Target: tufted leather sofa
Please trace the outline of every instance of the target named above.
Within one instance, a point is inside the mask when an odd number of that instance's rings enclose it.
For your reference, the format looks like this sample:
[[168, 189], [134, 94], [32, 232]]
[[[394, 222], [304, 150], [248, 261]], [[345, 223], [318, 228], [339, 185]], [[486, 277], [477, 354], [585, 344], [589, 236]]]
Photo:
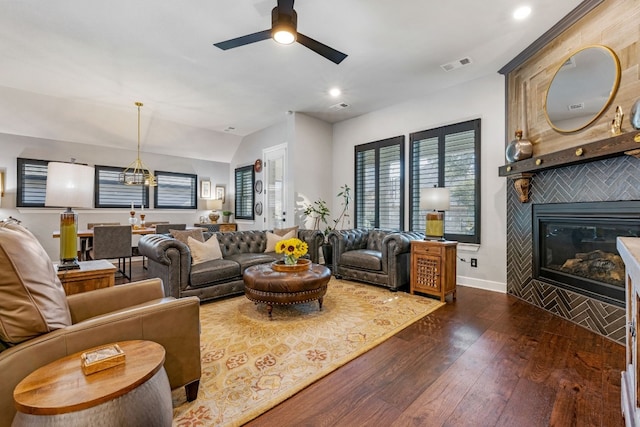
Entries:
[[[192, 265], [189, 247], [183, 243], [167, 235], [153, 234], [143, 236], [138, 243], [139, 252], [148, 258], [148, 276], [162, 278], [166, 294], [178, 298], [188, 296], [197, 296], [202, 301], [244, 293], [243, 271], [247, 268], [254, 265], [270, 263], [282, 257], [274, 252], [265, 253], [267, 240], [265, 231], [237, 231], [233, 232], [203, 232], [205, 239], [218, 238], [223, 258]], [[308, 243], [308, 253], [312, 262], [318, 263], [318, 251], [323, 242], [323, 234], [316, 230], [298, 230], [298, 238]]]
[[375, 229], [352, 229], [331, 231], [328, 238], [333, 250], [333, 272], [336, 277], [350, 279], [384, 286], [396, 291], [408, 285], [410, 270], [410, 241], [424, 239], [424, 233]]

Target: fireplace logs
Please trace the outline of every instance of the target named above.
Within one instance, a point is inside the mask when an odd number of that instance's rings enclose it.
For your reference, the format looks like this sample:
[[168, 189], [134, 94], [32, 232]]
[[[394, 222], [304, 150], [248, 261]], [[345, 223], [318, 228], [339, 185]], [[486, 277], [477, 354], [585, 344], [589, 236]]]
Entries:
[[625, 278], [625, 270], [623, 261], [619, 255], [599, 250], [595, 250], [587, 253], [576, 253], [575, 258], [567, 259], [561, 267], [560, 270], [566, 273], [618, 286], [624, 286]]

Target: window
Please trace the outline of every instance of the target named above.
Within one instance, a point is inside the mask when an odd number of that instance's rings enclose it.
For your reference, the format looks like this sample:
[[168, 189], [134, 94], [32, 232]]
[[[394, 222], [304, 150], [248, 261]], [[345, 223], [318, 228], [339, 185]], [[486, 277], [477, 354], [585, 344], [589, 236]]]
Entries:
[[246, 219], [253, 220], [254, 218], [253, 208], [254, 200], [254, 192], [253, 188], [254, 182], [254, 172], [253, 165], [247, 166], [235, 169], [235, 219]]
[[126, 185], [119, 182], [119, 174], [122, 172], [123, 168], [95, 165], [95, 208], [130, 208], [132, 203], [137, 207], [144, 203], [145, 207], [149, 208], [149, 187], [137, 185]]
[[197, 175], [179, 173], [156, 171], [155, 174], [157, 182], [157, 187], [155, 187], [154, 200], [154, 207], [157, 209], [196, 209], [197, 197]]
[[18, 172], [17, 183], [16, 207], [45, 207], [47, 169], [48, 161], [21, 158], [17, 158], [17, 170]]
[[450, 188], [450, 210], [445, 212], [445, 238], [466, 243], [480, 243], [480, 138], [481, 120], [478, 119], [410, 134], [410, 217], [411, 231], [425, 231], [425, 213], [419, 209], [421, 189], [434, 186]]
[[403, 165], [404, 151], [404, 136], [396, 137], [361, 145], [355, 146], [355, 186], [354, 190], [355, 204], [355, 227], [366, 228], [378, 228], [402, 230], [404, 226], [404, 169]]

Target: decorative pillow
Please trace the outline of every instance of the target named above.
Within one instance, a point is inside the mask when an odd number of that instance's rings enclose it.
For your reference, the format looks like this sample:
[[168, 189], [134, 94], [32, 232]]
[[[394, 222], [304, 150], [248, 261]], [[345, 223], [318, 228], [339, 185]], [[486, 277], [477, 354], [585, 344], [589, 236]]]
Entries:
[[188, 237], [191, 237], [200, 242], [204, 242], [203, 228], [195, 228], [187, 230], [176, 230], [170, 229], [169, 232], [172, 237], [181, 242], [188, 245]]
[[273, 229], [273, 233], [279, 236], [284, 236], [291, 231], [295, 231], [295, 235], [291, 237], [296, 237], [298, 232], [299, 226], [292, 226], [294, 227], [284, 228], [280, 229], [276, 228]]
[[190, 249], [193, 265], [208, 261], [222, 258], [222, 254], [218, 240], [214, 235], [205, 242], [201, 242], [189, 236], [187, 240], [187, 243]]
[[47, 254], [33, 234], [23, 227], [17, 224], [0, 223], [0, 340], [10, 344], [16, 344], [46, 333], [71, 325], [71, 318], [64, 290], [52, 263]]
[[265, 252], [275, 252], [276, 244], [280, 241], [296, 237], [296, 230], [292, 230], [282, 236], [266, 231], [267, 242], [266, 245]]

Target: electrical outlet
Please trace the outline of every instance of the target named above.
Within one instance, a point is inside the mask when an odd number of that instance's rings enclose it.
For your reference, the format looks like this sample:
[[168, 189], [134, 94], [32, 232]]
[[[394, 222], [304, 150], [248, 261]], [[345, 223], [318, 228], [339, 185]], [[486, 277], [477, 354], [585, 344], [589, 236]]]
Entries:
[[471, 267], [477, 268], [477, 259], [475, 258], [471, 258], [470, 263]]

